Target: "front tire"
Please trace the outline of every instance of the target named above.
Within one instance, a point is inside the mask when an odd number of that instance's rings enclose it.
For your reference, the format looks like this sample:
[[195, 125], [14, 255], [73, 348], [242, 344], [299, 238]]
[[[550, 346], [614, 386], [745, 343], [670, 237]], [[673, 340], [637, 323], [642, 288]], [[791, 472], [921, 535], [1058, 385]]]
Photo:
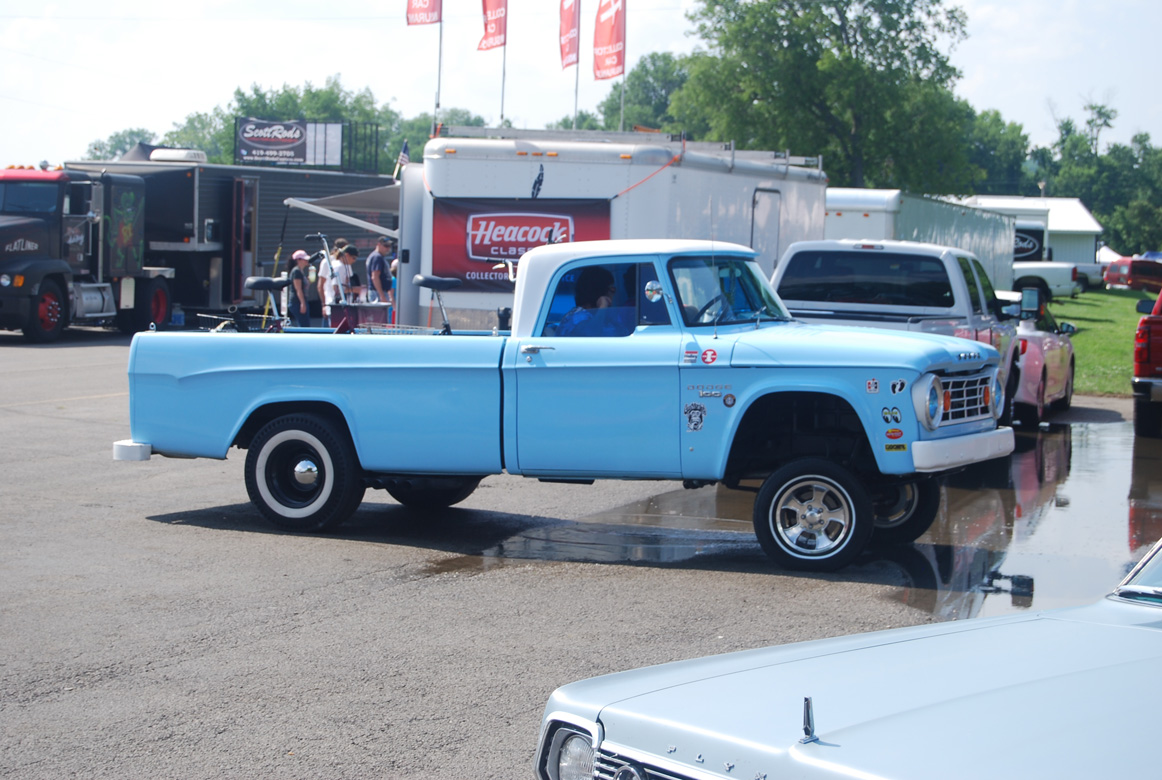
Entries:
[[33, 297], [27, 319], [22, 331], [24, 338], [31, 343], [47, 343], [55, 341], [59, 338], [67, 320], [67, 301], [59, 284], [51, 278], [45, 278], [40, 283], [37, 294]]
[[875, 526], [872, 541], [877, 544], [896, 545], [910, 544], [925, 533], [931, 526], [939, 513], [941, 493], [939, 484], [933, 480], [922, 481], [892, 486], [879, 495], [873, 505], [875, 512]]
[[866, 490], [847, 469], [820, 458], [805, 458], [787, 464], [770, 475], [764, 482], [755, 500], [753, 522], [756, 535], [765, 552], [783, 568], [794, 570], [835, 571], [851, 563], [865, 549], [873, 530], [873, 507]]
[[356, 454], [347, 434], [325, 419], [306, 413], [277, 418], [261, 428], [251, 443], [246, 457], [245, 476], [247, 491], [252, 502], [267, 519], [283, 530], [299, 532], [323, 532], [335, 528], [349, 517], [361, 502], [365, 488]]
[[1020, 421], [1035, 428], [1044, 418], [1047, 375], [1043, 369], [1037, 389], [1034, 404], [1017, 404], [1017, 411]]
[[1069, 410], [1071, 406], [1074, 387], [1075, 371], [1075, 366], [1073, 361], [1071, 360], [1069, 371], [1066, 382], [1065, 392], [1063, 397], [1052, 403], [1051, 407], [1054, 411], [1061, 412]]

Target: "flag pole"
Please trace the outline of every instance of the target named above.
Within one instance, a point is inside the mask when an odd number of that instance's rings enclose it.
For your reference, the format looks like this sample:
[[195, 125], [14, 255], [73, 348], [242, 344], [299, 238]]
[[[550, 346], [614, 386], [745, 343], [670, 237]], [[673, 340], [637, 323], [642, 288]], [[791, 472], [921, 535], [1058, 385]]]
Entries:
[[505, 36], [505, 42], [503, 46], [502, 61], [502, 81], [501, 90], [500, 113], [500, 126], [504, 127], [504, 103], [505, 91], [506, 71], [507, 49], [507, 30]]
[[433, 129], [437, 124], [440, 105], [440, 99], [442, 72], [442, 50], [443, 32], [442, 11], [439, 23], [438, 51], [437, 89], [435, 99], [435, 107], [433, 117]]
[[581, 0], [575, 0], [577, 7], [575, 14], [577, 33], [577, 52], [575, 66], [575, 93], [573, 123], [573, 130], [577, 130], [578, 124], [578, 107], [579, 85], [579, 74], [581, 69], [580, 50], [580, 24], [581, 14], [580, 10], [581, 4]]

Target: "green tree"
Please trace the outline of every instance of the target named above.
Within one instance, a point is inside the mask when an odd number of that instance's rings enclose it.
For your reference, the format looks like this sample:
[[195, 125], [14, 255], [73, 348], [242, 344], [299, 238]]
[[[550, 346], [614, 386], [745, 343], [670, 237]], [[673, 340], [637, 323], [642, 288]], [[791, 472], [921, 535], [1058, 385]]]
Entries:
[[104, 140], [96, 140], [89, 144], [83, 159], [90, 160], [115, 160], [139, 143], [153, 144], [156, 137], [154, 133], [143, 128], [131, 128], [114, 133]]
[[[583, 110], [579, 110], [576, 118], [577, 122], [577, 129], [582, 130], [598, 130], [602, 129], [602, 124], [599, 117], [595, 114], [591, 112]], [[573, 115], [567, 115], [559, 120], [548, 124], [545, 129], [554, 130], [572, 130], [574, 119]]]
[[1006, 123], [998, 111], [988, 110], [975, 116], [968, 137], [968, 158], [976, 171], [973, 189], [976, 194], [1010, 195], [1037, 195], [1038, 191], [1025, 165], [1029, 156], [1029, 140], [1021, 125], [1014, 123]]
[[[823, 154], [832, 182], [856, 187], [890, 181], [904, 187], [913, 183], [902, 177], [898, 139], [903, 135], [916, 136], [909, 111], [921, 108], [933, 126], [957, 127], [962, 110], [939, 91], [948, 91], [959, 75], [941, 48], [943, 42], [954, 43], [965, 37], [964, 11], [938, 0], [704, 0], [691, 15], [712, 56], [691, 66], [689, 80], [678, 93], [691, 92], [673, 104], [674, 113], [709, 128], [712, 140], [732, 140], [719, 134], [724, 126], [732, 131], [733, 140], [745, 147], [787, 148]], [[954, 147], [962, 143], [963, 131], [951, 136], [925, 138], [924, 152], [934, 157], [956, 158]], [[968, 179], [968, 171], [947, 166], [935, 180], [951, 186]]]
[[622, 112], [622, 82], [615, 83], [599, 107], [605, 130], [631, 130], [635, 125], [655, 129], [666, 129], [673, 125], [675, 119], [669, 112], [670, 97], [686, 82], [688, 75], [683, 59], [669, 53], [649, 53], [626, 75], [624, 89], [625, 95], [624, 118]]

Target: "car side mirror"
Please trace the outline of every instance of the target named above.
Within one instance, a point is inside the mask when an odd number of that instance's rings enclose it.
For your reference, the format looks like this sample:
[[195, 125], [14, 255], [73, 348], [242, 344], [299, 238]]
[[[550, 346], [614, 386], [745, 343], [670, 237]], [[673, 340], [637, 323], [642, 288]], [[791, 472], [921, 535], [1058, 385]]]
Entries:
[[1063, 322], [1058, 324], [1058, 332], [1065, 335], [1072, 335], [1078, 333], [1078, 328], [1071, 323]]
[[1137, 313], [1142, 314], [1151, 314], [1155, 305], [1155, 302], [1148, 299], [1144, 299], [1137, 302], [1136, 309]]

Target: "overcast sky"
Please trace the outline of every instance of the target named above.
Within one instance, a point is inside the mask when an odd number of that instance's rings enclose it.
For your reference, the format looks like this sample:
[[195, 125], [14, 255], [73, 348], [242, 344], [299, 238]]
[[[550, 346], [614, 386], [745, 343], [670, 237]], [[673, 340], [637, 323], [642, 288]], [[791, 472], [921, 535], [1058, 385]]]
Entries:
[[[128, 128], [143, 127], [162, 135], [189, 115], [229, 104], [235, 88], [321, 85], [335, 74], [347, 90], [370, 89], [379, 103], [388, 102], [406, 117], [433, 110], [436, 98], [440, 25], [406, 27], [404, 0], [346, 0], [341, 3], [239, 0], [195, 0], [170, 4], [124, 0], [44, 0], [40, 3], [0, 2], [0, 108], [4, 117], [2, 164], [56, 163], [81, 157], [89, 143]], [[1119, 111], [1115, 126], [1101, 140], [1127, 142], [1136, 132], [1149, 132], [1155, 145], [1162, 145], [1162, 102], [1159, 97], [1156, 37], [1162, 26], [1162, 4], [1154, 0], [1111, 0], [1100, 7], [1076, 0], [960, 0], [969, 15], [969, 38], [952, 52], [953, 63], [964, 73], [956, 91], [978, 111], [997, 109], [1007, 121], [1020, 122], [1034, 144], [1046, 145], [1056, 137], [1054, 117], [1072, 117], [1081, 125], [1086, 102], [1104, 103]], [[480, 0], [444, 0], [441, 106], [466, 108], [495, 124], [502, 116], [518, 127], [538, 128], [573, 113], [575, 69], [561, 70], [557, 38], [558, 0], [509, 0], [508, 50], [476, 51], [483, 29]], [[695, 0], [627, 0], [627, 51], [631, 65], [651, 51], [689, 52], [699, 45], [685, 16]], [[583, 20], [579, 107], [592, 112], [613, 83], [592, 79], [592, 39], [597, 0], [581, 0]], [[816, 150], [792, 148], [792, 153], [811, 154]]]

